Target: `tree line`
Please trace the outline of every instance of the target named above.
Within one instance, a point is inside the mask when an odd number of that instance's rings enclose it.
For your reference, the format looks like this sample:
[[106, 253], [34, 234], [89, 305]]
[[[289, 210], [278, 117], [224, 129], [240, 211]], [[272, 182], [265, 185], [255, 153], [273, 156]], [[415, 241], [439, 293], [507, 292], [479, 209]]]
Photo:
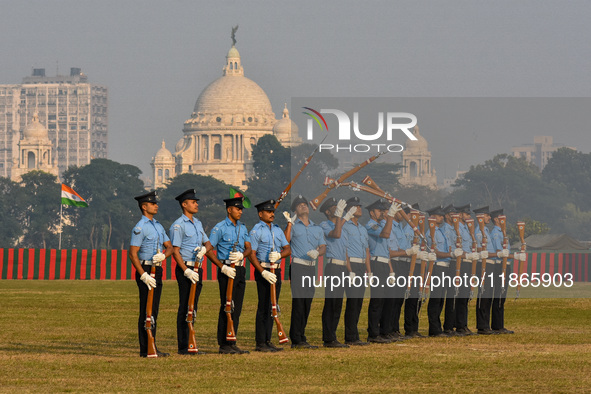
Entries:
[[[591, 240], [591, 198], [591, 155], [563, 148], [555, 152], [543, 171], [523, 159], [504, 154], [497, 155], [481, 164], [475, 165], [454, 185], [451, 192], [417, 186], [404, 188], [398, 181], [400, 165], [377, 161], [359, 171], [350, 179], [359, 182], [369, 174], [379, 186], [401, 200], [411, 203], [419, 202], [422, 211], [437, 205], [472, 203], [472, 208], [485, 205], [504, 208], [510, 224], [522, 219], [527, 222], [526, 235], [545, 232], [566, 233], [580, 240]], [[106, 159], [93, 159], [90, 164], [80, 167], [72, 166], [63, 173], [62, 182], [74, 188], [90, 205], [86, 208], [63, 206], [62, 248], [110, 249], [124, 249], [128, 247], [131, 229], [139, 219], [140, 211], [133, 197], [145, 192], [140, 169], [132, 165], [119, 163]], [[55, 176], [38, 170], [23, 175], [21, 182], [16, 183], [6, 178], [0, 178], [0, 213], [3, 225], [0, 229], [0, 247], [57, 248], [60, 225], [60, 186]], [[315, 147], [307, 144], [291, 148], [283, 147], [273, 135], [262, 137], [253, 149], [254, 176], [248, 180], [246, 194], [254, 207], [245, 210], [243, 220], [250, 229], [259, 219], [254, 204], [271, 198], [277, 199]], [[159, 214], [155, 217], [167, 229], [182, 212], [174, 197], [189, 188], [195, 188], [200, 199], [198, 216], [207, 232], [226, 216], [223, 199], [229, 198], [229, 185], [208, 175], [182, 174], [170, 180], [166, 188], [159, 189]], [[343, 171], [335, 157], [328, 152], [318, 152], [304, 171], [278, 210], [275, 222], [281, 226], [285, 224], [281, 211], [289, 210], [292, 195], [302, 194], [311, 200], [325, 189], [323, 182], [326, 176], [338, 177]], [[375, 196], [344, 188], [328, 195], [344, 199], [357, 194], [365, 205], [375, 200]], [[325, 219], [319, 212], [312, 212], [311, 217], [316, 223]], [[513, 243], [518, 233], [509, 225], [509, 234]]]

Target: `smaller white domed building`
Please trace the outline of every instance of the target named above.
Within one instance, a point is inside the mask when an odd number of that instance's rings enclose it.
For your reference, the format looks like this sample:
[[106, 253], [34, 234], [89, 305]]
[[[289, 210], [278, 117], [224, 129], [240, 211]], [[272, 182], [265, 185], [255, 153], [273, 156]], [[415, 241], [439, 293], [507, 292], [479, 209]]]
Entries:
[[160, 148], [152, 159], [151, 164], [153, 171], [153, 178], [154, 182], [153, 187], [158, 188], [165, 186], [169, 179], [176, 177], [176, 172], [175, 168], [176, 164], [173, 154], [166, 148], [164, 139]]
[[274, 125], [273, 129], [273, 133], [282, 145], [288, 147], [296, 146], [301, 144], [302, 140], [299, 136], [299, 129], [295, 122], [289, 118], [289, 111], [287, 108], [287, 103], [283, 110], [282, 118]]
[[408, 186], [416, 185], [425, 186], [432, 188], [437, 188], [437, 180], [436, 173], [432, 166], [431, 159], [431, 153], [428, 148], [428, 144], [425, 138], [419, 132], [419, 126], [414, 126], [413, 133], [418, 140], [408, 140], [406, 144], [405, 148], [402, 152], [402, 165], [401, 176], [399, 181], [401, 185]]
[[18, 156], [14, 156], [11, 174], [11, 179], [16, 182], [22, 181], [22, 175], [34, 170], [40, 170], [54, 175], [59, 177], [59, 172], [52, 154], [52, 143], [49, 137], [47, 129], [39, 122], [38, 114], [34, 113], [31, 123], [27, 124], [22, 133], [22, 136], [18, 143]]

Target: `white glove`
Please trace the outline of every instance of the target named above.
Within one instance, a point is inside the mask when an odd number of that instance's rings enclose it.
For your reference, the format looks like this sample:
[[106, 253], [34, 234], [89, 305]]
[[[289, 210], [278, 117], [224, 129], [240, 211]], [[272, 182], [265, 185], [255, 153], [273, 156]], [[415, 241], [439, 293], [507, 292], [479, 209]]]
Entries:
[[356, 276], [354, 272], [351, 271], [349, 274], [349, 275], [351, 282], [354, 280], [355, 276]]
[[461, 257], [463, 255], [464, 251], [460, 248], [457, 248], [452, 251], [452, 257]]
[[368, 282], [366, 283], [371, 284], [371, 281], [373, 277], [374, 276], [372, 272], [368, 272], [370, 273], [367, 273]]
[[340, 218], [343, 214], [346, 207], [346, 201], [343, 199], [342, 199], [338, 201], [336, 210], [335, 210], [334, 214], [335, 216]]
[[431, 261], [436, 261], [436, 254], [433, 252], [429, 253], [428, 254], [428, 260]]
[[272, 284], [276, 283], [277, 279], [277, 276], [269, 271], [264, 270], [261, 274], [261, 276], [271, 284]]
[[479, 255], [478, 253], [466, 253], [465, 258], [468, 260], [474, 260], [478, 259]]
[[392, 273], [390, 273], [387, 279], [387, 284], [391, 287], [393, 287], [394, 286], [396, 281], [395, 274], [393, 271]]
[[319, 254], [318, 250], [315, 250], [315, 249], [307, 252], [307, 254], [312, 260], [316, 260], [314, 259], [318, 258]]
[[502, 250], [497, 252], [497, 257], [501, 258], [505, 258], [509, 256], [509, 250], [507, 249], [502, 249]]
[[520, 253], [519, 254], [519, 261], [524, 262], [527, 260], [527, 254], [523, 252], [522, 252]]
[[188, 278], [193, 284], [197, 283], [199, 280], [199, 273], [189, 268], [187, 268], [184, 272], [184, 276]]
[[229, 255], [229, 259], [234, 262], [242, 261], [244, 257], [242, 253], [240, 252], [231, 252]]
[[153, 262], [155, 263], [159, 263], [164, 260], [165, 260], [166, 257], [165, 254], [160, 252], [160, 253], [155, 254], [152, 259]]
[[393, 217], [397, 214], [396, 213], [400, 211], [401, 210], [401, 206], [399, 203], [395, 202], [393, 202], [390, 207], [387, 214], [388, 216]]
[[236, 269], [226, 265], [223, 265], [220, 271], [231, 279], [234, 279], [236, 275]]
[[410, 248], [405, 250], [405, 254], [406, 252], [407, 256], [409, 256], [417, 254], [420, 250], [420, 249], [419, 245], [414, 245]]
[[277, 252], [274, 251], [269, 253], [269, 260], [271, 263], [275, 263], [276, 261], [281, 259], [281, 254], [278, 252]]
[[347, 221], [351, 219], [354, 215], [356, 212], [358, 208], [357, 206], [354, 206], [349, 209], [349, 210], [343, 217], [344, 220]]
[[288, 223], [295, 223], [296, 219], [297, 219], [297, 215], [294, 215], [292, 219], [289, 213], [290, 212], [284, 211], [283, 214], [285, 218]]
[[206, 247], [202, 246], [200, 248], [199, 246], [195, 248], [194, 251], [198, 251], [197, 255], [196, 256], [196, 260], [199, 261], [202, 259], [206, 252]]
[[424, 251], [419, 251], [418, 255], [417, 253], [417, 258], [420, 260], [424, 261], [428, 260], [428, 252]]
[[480, 259], [487, 259], [489, 256], [489, 254], [487, 250], [484, 250], [480, 252]]
[[151, 277], [151, 276], [149, 273], [145, 272], [141, 275], [140, 279], [147, 285], [148, 289], [149, 290], [153, 290], [151, 289], [156, 288], [156, 282], [155, 278]]

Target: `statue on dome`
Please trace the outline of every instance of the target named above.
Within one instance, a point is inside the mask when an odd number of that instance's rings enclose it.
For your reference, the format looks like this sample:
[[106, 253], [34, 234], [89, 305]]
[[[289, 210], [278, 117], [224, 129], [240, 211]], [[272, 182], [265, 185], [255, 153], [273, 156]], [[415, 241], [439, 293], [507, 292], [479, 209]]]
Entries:
[[235, 46], [236, 42], [235, 34], [238, 29], [239, 26], [237, 25], [234, 27], [232, 27], [231, 40], [232, 38], [232, 46]]

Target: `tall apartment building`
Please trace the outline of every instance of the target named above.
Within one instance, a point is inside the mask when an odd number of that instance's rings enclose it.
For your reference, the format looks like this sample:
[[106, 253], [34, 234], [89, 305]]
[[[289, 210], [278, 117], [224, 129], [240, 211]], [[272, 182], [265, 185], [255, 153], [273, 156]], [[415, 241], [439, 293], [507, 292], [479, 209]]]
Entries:
[[33, 69], [32, 75], [24, 78], [21, 84], [8, 84], [0, 85], [0, 176], [12, 177], [11, 168], [18, 166], [19, 141], [23, 138], [23, 133], [28, 124], [34, 123], [34, 115], [38, 114], [37, 121], [46, 128], [52, 145], [52, 155], [60, 174], [71, 165], [82, 166], [90, 163], [91, 158], [106, 158], [108, 141], [107, 88], [101, 85], [89, 83], [87, 76], [82, 73], [80, 68], [71, 68], [69, 76], [58, 75], [51, 77], [45, 75], [45, 68]]

